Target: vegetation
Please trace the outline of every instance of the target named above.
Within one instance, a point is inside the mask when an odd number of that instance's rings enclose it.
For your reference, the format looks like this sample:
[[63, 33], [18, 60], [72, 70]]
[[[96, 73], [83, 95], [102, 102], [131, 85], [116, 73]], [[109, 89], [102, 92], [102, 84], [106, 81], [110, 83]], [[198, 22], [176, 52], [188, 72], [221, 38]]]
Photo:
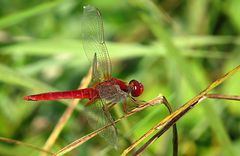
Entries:
[[[43, 146], [63, 113], [71, 101], [67, 100], [61, 101], [27, 102], [22, 100], [22, 96], [42, 92], [76, 89], [90, 68], [90, 64], [83, 51], [81, 40], [81, 16], [84, 5], [89, 4], [97, 7], [101, 11], [104, 23], [106, 43], [112, 60], [113, 70], [113, 76], [128, 81], [132, 79], [136, 79], [144, 83], [145, 89], [144, 94], [137, 99], [146, 101], [152, 99], [160, 94], [165, 96], [175, 110], [208, 86], [213, 81], [235, 67], [240, 64], [240, 55], [239, 50], [240, 40], [239, 36], [240, 28], [240, 0], [209, 0], [193, 1], [167, 0], [157, 1], [141, 0], [118, 1], [104, 0], [80, 1], [74, 0], [36, 1], [14, 0], [10, 1], [2, 0], [0, 4], [0, 122], [0, 136], [19, 140], [39, 147]], [[219, 155], [237, 155], [240, 151], [240, 103], [235, 101], [213, 100], [206, 100], [187, 114], [177, 122], [179, 139], [179, 155], [204, 155], [208, 156]], [[98, 136], [88, 141], [74, 150], [67, 155], [118, 155], [133, 142], [168, 115], [168, 110], [161, 105], [147, 108], [122, 121], [117, 124], [119, 135], [119, 145], [118, 150], [112, 149], [105, 140]], [[83, 106], [86, 101], [81, 101], [60, 134], [50, 151], [55, 152], [77, 139], [88, 134], [92, 131], [87, 122]], [[144, 151], [143, 155], [172, 155], [172, 131], [168, 131]], [[39, 151], [19, 145], [8, 144], [0, 142], [0, 155], [8, 156], [17, 155], [38, 155]], [[240, 73], [237, 73], [212, 92], [231, 95], [239, 95]], [[124, 114], [121, 104], [117, 104], [111, 112], [116, 119]]]

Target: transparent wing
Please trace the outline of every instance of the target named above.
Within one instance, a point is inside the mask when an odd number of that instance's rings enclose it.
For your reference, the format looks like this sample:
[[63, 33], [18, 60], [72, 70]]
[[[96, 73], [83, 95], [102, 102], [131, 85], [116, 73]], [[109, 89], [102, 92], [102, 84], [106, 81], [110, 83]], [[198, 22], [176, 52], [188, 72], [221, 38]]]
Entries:
[[111, 76], [111, 63], [107, 49], [106, 44], [105, 46], [104, 33], [103, 24], [100, 12], [97, 8], [87, 5], [89, 6], [84, 6], [84, 9], [82, 21], [82, 37], [83, 47], [86, 55], [89, 60], [92, 64], [94, 68], [93, 71], [93, 80], [94, 82], [98, 82], [109, 79]]
[[88, 120], [90, 126], [95, 130], [103, 127], [109, 124], [113, 124], [114, 125], [107, 128], [102, 132], [100, 134], [106, 141], [114, 147], [116, 148], [117, 146], [117, 130], [113, 119], [110, 113], [107, 108], [104, 100], [99, 100], [95, 102], [95, 103], [88, 106], [86, 108], [89, 113]]

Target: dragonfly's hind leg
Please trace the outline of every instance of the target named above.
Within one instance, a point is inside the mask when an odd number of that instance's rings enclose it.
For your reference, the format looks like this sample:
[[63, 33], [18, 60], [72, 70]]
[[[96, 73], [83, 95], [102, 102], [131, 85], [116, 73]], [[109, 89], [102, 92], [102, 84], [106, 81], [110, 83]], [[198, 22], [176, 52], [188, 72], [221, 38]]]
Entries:
[[[133, 101], [131, 102], [135, 104], [134, 107], [134, 108], [138, 107], [142, 105], [142, 103], [145, 103], [145, 101], [143, 101], [137, 100], [130, 96], [129, 96], [131, 101]], [[123, 110], [126, 115], [129, 111], [128, 112], [128, 107], [129, 107], [127, 103], [127, 98], [124, 98], [123, 106]], [[131, 107], [130, 110], [131, 112]]]
[[89, 100], [84, 106], [86, 107], [94, 103], [97, 99], [96, 97], [90, 99]]

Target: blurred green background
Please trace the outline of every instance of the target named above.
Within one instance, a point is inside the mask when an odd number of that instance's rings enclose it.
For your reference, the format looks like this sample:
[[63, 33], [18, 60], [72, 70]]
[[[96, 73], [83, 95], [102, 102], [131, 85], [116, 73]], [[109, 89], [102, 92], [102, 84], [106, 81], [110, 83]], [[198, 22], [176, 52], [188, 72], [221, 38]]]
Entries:
[[[16, 139], [38, 146], [42, 147], [70, 101], [25, 102], [21, 99], [25, 95], [49, 91], [76, 89], [90, 67], [81, 45], [81, 17], [83, 5], [89, 4], [97, 7], [102, 12], [108, 49], [113, 65], [113, 76], [128, 81], [135, 78], [145, 85], [145, 93], [138, 99], [146, 101], [160, 94], [165, 95], [175, 110], [206, 87], [213, 81], [231, 69], [240, 64], [240, 40], [239, 36], [240, 28], [240, 1], [236, 0], [164, 0], [158, 1], [142, 0], [116, 1], [106, 0], [96, 1], [60, 0], [56, 1], [38, 0], [33, 1], [21, 0], [0, 0], [0, 7], [0, 126], [0, 136]], [[206, 100], [187, 114], [177, 123], [179, 132], [179, 155], [190, 156], [222, 156], [239, 155], [240, 151], [240, 102], [216, 100]], [[147, 109], [117, 124], [119, 132], [119, 148], [116, 152], [99, 136], [87, 142], [67, 155], [104, 155], [118, 155], [135, 140], [169, 114], [164, 106], [156, 106]], [[56, 151], [73, 141], [91, 132], [83, 112], [82, 101], [63, 130], [52, 150]], [[171, 155], [171, 130], [160, 138], [143, 153], [144, 156]], [[0, 155], [7, 156], [38, 155], [38, 151], [21, 146], [11, 145], [4, 143], [0, 143]], [[232, 95], [240, 95], [240, 72], [216, 89], [213, 93], [222, 93]], [[120, 103], [112, 112], [116, 119], [123, 113]]]

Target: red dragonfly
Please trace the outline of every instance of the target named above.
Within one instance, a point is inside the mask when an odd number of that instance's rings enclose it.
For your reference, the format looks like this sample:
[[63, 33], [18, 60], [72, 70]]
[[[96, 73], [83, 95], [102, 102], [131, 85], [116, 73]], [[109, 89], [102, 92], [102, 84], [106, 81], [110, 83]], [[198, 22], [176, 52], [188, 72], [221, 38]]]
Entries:
[[141, 95], [145, 87], [139, 82], [135, 80], [132, 80], [128, 83], [116, 78], [111, 77], [111, 63], [107, 48], [105, 44], [103, 24], [100, 12], [97, 8], [87, 5], [89, 6], [84, 6], [82, 27], [83, 47], [86, 55], [92, 64], [93, 69], [92, 72], [92, 87], [87, 88], [78, 90], [74, 90], [59, 92], [50, 92], [37, 94], [33, 95], [25, 96], [24, 99], [30, 101], [50, 100], [71, 99], [89, 99], [89, 102], [86, 104], [87, 108], [90, 108], [92, 112], [96, 114], [95, 121], [91, 119], [89, 122], [91, 126], [95, 129], [102, 127], [112, 122], [112, 126], [103, 131], [102, 136], [108, 140], [111, 144], [115, 144], [117, 140], [116, 138], [117, 132], [111, 115], [109, 112], [108, 106], [123, 101], [123, 108], [126, 113], [127, 111], [127, 98], [129, 97], [134, 101], [135, 101], [134, 97], [137, 97]]

